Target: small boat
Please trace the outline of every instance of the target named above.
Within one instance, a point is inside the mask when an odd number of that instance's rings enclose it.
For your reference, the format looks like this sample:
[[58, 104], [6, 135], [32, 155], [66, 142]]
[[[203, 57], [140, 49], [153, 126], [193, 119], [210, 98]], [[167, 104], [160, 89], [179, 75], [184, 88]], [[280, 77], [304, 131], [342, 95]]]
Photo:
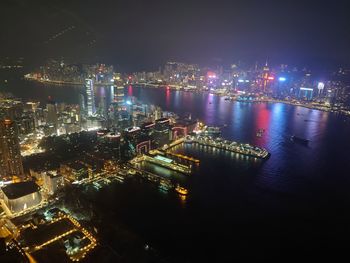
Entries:
[[262, 133], [261, 132], [257, 132], [256, 135], [258, 137], [262, 137]]
[[291, 135], [291, 140], [294, 142], [299, 143], [304, 145], [308, 145], [309, 141], [309, 140], [304, 138], [298, 137], [294, 135], [292, 137]]
[[185, 188], [180, 186], [180, 185], [177, 185], [176, 189], [175, 187], [175, 191], [181, 195], [187, 195], [188, 194], [188, 190]]

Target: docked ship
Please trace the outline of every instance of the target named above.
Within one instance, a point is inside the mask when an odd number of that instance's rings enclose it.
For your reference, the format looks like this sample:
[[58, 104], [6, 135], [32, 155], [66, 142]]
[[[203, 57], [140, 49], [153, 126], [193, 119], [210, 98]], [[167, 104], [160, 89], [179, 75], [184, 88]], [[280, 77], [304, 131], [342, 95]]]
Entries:
[[250, 144], [239, 143], [234, 141], [225, 140], [222, 138], [212, 138], [208, 136], [187, 136], [184, 142], [187, 143], [195, 143], [201, 145], [207, 146], [220, 149], [227, 151], [236, 153], [257, 158], [262, 159], [266, 159], [270, 157], [270, 154], [266, 149], [250, 145]]

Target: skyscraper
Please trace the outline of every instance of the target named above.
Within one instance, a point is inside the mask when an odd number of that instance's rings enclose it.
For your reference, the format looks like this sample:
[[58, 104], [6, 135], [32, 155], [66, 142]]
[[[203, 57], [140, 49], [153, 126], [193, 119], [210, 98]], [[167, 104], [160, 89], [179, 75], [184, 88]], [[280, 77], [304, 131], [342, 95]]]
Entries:
[[113, 90], [114, 90], [112, 106], [113, 117], [112, 117], [114, 125], [118, 127], [119, 128], [125, 128], [129, 126], [130, 124], [130, 112], [128, 112], [127, 108], [132, 106], [126, 104], [125, 99], [124, 86], [119, 82], [121, 81], [115, 81], [114, 84]]
[[58, 124], [57, 110], [56, 103], [50, 99], [47, 103], [46, 107], [47, 109], [47, 123], [55, 126], [56, 129], [58, 125]]
[[9, 178], [13, 176], [19, 176], [23, 175], [23, 168], [21, 155], [18, 134], [18, 129], [16, 123], [9, 119], [5, 119], [0, 122], [0, 178]]
[[262, 79], [262, 91], [265, 92], [267, 91], [267, 88], [269, 80], [269, 76], [270, 70], [268, 66], [268, 62], [266, 61], [264, 68], [263, 66]]
[[94, 91], [94, 88], [93, 79], [86, 79], [86, 83], [85, 86], [86, 90], [87, 106], [87, 114], [88, 116], [92, 116], [94, 115], [96, 110], [95, 109]]
[[124, 91], [124, 87], [122, 85], [119, 85], [115, 86], [114, 102], [120, 107], [123, 106], [125, 101], [124, 100], [124, 95], [125, 97]]

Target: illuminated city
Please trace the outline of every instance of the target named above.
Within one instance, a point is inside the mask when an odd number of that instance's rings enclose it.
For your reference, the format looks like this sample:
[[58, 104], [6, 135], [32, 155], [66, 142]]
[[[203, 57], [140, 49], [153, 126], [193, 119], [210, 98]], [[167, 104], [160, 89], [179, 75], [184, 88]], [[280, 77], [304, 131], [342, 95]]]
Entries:
[[316, 261], [320, 259], [334, 261], [347, 256], [350, 219], [349, 207], [350, 135], [350, 37], [345, 28], [350, 22], [344, 3], [321, 1], [299, 5], [292, 1], [268, 2], [226, 1], [150, 2], [134, 1], [48, 2], [19, 0], [0, 4], [3, 13], [0, 24], [5, 25], [3, 45], [0, 49], [0, 262], [226, 262], [306, 260]]

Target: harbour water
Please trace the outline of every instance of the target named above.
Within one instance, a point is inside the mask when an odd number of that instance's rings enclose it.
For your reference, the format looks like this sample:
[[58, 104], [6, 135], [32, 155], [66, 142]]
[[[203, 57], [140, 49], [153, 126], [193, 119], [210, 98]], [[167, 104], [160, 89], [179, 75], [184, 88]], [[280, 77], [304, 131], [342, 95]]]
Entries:
[[[163, 193], [153, 184], [133, 182], [109, 186], [98, 192], [92, 201], [109, 225], [117, 220], [142, 237], [146, 242], [158, 250], [166, 262], [231, 262], [238, 258], [253, 259], [279, 258], [286, 253], [294, 258], [313, 259], [315, 249], [322, 256], [336, 256], [347, 247], [350, 234], [350, 178], [349, 174], [350, 168], [350, 120], [346, 117], [330, 113], [277, 103], [273, 104], [259, 103], [253, 104], [227, 101], [223, 98], [206, 93], [194, 93], [160, 89], [151, 89], [128, 87], [125, 93], [136, 97], [146, 103], [151, 103], [181, 115], [191, 113], [193, 119], [198, 119], [210, 125], [222, 126], [222, 136], [226, 139], [253, 144], [265, 148], [271, 153], [271, 157], [265, 161], [195, 145], [187, 145], [179, 147], [175, 150], [202, 160], [192, 176], [175, 174], [163, 168], [158, 168], [150, 165], [149, 169], [179, 181], [190, 192], [186, 198], [180, 198], [175, 192]], [[44, 101], [47, 96], [51, 95], [58, 101], [70, 103], [78, 103], [79, 88], [48, 86], [22, 80], [9, 80], [6, 86], [2, 85], [0, 91], [11, 91], [14, 95]], [[294, 143], [290, 140], [291, 134], [311, 140], [308, 146]], [[260, 128], [266, 130], [261, 137], [255, 135]], [[113, 247], [113, 236], [109, 243]]]

